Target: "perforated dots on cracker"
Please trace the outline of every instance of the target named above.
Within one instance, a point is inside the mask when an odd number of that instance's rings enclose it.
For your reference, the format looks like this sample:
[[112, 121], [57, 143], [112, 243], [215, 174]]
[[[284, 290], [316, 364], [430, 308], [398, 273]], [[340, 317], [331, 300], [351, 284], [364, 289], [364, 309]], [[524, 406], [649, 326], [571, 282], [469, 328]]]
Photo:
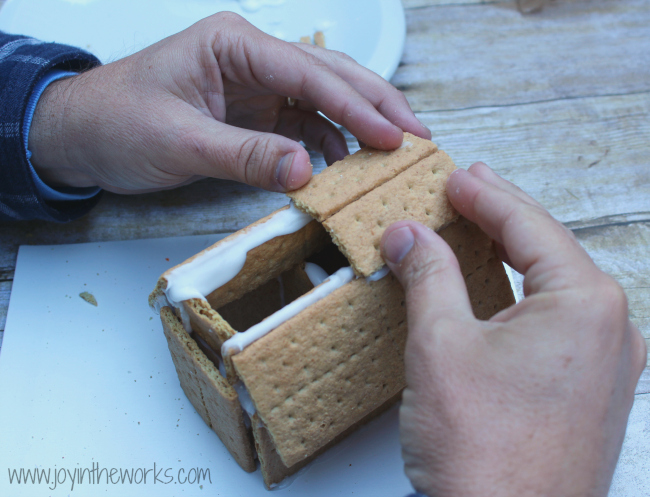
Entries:
[[448, 199], [446, 192], [446, 180], [456, 167], [445, 152], [440, 151], [422, 160], [395, 177], [344, 208], [323, 223], [340, 249], [346, 256], [357, 273], [368, 276], [382, 267], [384, 262], [380, 254], [379, 244], [383, 233], [388, 226], [400, 220], [415, 220], [436, 231], [454, 220], [458, 215]]
[[397, 175], [422, 159], [436, 152], [437, 146], [429, 140], [425, 140], [405, 132], [402, 147], [392, 151], [384, 151], [366, 147], [328, 167], [319, 174], [312, 177], [309, 183], [303, 187], [287, 194], [294, 200], [297, 207], [311, 215], [321, 222], [364, 195]]

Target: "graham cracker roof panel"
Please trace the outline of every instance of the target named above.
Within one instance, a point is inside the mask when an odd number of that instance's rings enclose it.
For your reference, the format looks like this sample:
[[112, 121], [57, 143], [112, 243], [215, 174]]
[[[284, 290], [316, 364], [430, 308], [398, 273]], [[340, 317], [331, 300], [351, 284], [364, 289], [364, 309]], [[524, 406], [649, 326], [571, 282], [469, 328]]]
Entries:
[[348, 259], [357, 274], [368, 276], [382, 267], [384, 263], [380, 253], [380, 241], [385, 229], [395, 222], [402, 220], [415, 220], [434, 230], [438, 230], [457, 218], [458, 214], [449, 201], [446, 192], [446, 180], [456, 167], [449, 156], [443, 151], [438, 151], [413, 165], [392, 179], [348, 205], [328, 219], [323, 224], [330, 233], [333, 240]]
[[366, 147], [326, 168], [320, 173], [312, 177], [309, 183], [303, 187], [287, 194], [294, 200], [297, 207], [308, 213], [321, 222], [334, 214], [344, 207], [395, 176], [420, 160], [432, 154], [437, 150], [437, 146], [429, 140], [425, 140], [405, 132], [402, 147], [392, 151], [384, 151]]

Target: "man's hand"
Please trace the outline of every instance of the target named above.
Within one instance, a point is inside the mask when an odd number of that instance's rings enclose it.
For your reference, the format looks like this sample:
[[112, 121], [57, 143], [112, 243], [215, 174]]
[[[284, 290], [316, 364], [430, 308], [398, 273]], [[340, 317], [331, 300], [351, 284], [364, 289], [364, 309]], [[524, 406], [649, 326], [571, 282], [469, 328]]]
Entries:
[[484, 322], [474, 319], [463, 277], [453, 252], [439, 236], [416, 222], [398, 222], [385, 232], [382, 242], [383, 256], [406, 289], [409, 333], [406, 351], [407, 384], [400, 413], [400, 426], [406, 472], [417, 491], [433, 496], [606, 496], [622, 443], [637, 381], [646, 363], [646, 345], [640, 333], [629, 320], [625, 294], [614, 280], [599, 270], [570, 233], [534, 200], [479, 162], [468, 170], [455, 171], [447, 182], [448, 197], [461, 214], [478, 225], [495, 240], [507, 263], [524, 275], [525, 299]]
[[[127, 58], [50, 85], [39, 101], [28, 141], [33, 163], [41, 177], [54, 186], [98, 186], [114, 192], [133, 193], [170, 188], [204, 177], [232, 179], [276, 191], [292, 190], [305, 184], [312, 175], [307, 151], [295, 140], [302, 140], [311, 148], [323, 153], [328, 164], [348, 154], [345, 138], [336, 127], [317, 112], [344, 126], [362, 142], [380, 149], [394, 149], [401, 144], [403, 130], [430, 139], [429, 131], [416, 119], [403, 95], [388, 83], [343, 54], [301, 44], [289, 44], [265, 34], [234, 13], [218, 13]], [[296, 107], [285, 106], [287, 96], [299, 101]]]

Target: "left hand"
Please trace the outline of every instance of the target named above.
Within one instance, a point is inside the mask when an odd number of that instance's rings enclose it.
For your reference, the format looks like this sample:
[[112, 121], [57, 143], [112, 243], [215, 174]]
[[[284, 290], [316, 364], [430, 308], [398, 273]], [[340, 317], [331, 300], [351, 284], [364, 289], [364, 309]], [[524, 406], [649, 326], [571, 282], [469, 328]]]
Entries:
[[[295, 140], [303, 140], [310, 148], [323, 153], [328, 164], [349, 153], [342, 133], [317, 110], [344, 127], [366, 144], [381, 149], [396, 149], [402, 142], [402, 130], [430, 139], [430, 133], [415, 117], [403, 95], [386, 81], [343, 54], [303, 44], [290, 44], [265, 34], [237, 15], [225, 12], [206, 18], [183, 31], [126, 58], [49, 85], [38, 103], [29, 138], [32, 161], [40, 176], [54, 186], [96, 186], [118, 193], [134, 193], [170, 188], [204, 177], [230, 179], [276, 191], [293, 190], [305, 184], [312, 177], [308, 152]], [[297, 107], [286, 107], [286, 96], [299, 100]]]

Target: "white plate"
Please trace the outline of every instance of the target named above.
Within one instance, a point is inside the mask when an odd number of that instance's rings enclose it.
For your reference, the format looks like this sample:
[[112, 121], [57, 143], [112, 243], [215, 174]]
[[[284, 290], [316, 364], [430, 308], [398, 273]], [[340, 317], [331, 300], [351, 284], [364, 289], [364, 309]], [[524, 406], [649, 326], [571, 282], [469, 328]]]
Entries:
[[[239, 468], [216, 435], [203, 421], [182, 392], [160, 323], [147, 306], [147, 297], [161, 272], [205, 248], [224, 235], [168, 239], [20, 248], [0, 359], [0, 496], [156, 496], [222, 496], [226, 497], [281, 496], [380, 496], [403, 497], [413, 490], [404, 474], [397, 428], [397, 412], [394, 408], [315, 460], [288, 487], [269, 494], [264, 488], [260, 473], [247, 474]], [[92, 469], [93, 464], [106, 469], [163, 468], [162, 481], [170, 481], [163, 475], [176, 476], [182, 468], [189, 477], [191, 468], [209, 468], [211, 479], [200, 484], [153, 482], [151, 472], [147, 483], [106, 484], [105, 475], [100, 483], [72, 483], [64, 470]], [[63, 470], [58, 484], [26, 484], [10, 483], [8, 470], [37, 468], [53, 473]], [[96, 308], [78, 297], [83, 290], [92, 293], [99, 303]]]
[[124, 57], [161, 39], [184, 29], [199, 20], [217, 12], [227, 10], [241, 14], [257, 27], [270, 34], [287, 41], [298, 41], [301, 36], [313, 35], [318, 29], [324, 32], [327, 47], [347, 53], [361, 64], [388, 79], [393, 75], [401, 58], [405, 36], [404, 11], [400, 0], [135, 0], [8, 0], [0, 10], [0, 30], [10, 33], [27, 35], [43, 40], [69, 44], [83, 48], [93, 53], [104, 63]]

